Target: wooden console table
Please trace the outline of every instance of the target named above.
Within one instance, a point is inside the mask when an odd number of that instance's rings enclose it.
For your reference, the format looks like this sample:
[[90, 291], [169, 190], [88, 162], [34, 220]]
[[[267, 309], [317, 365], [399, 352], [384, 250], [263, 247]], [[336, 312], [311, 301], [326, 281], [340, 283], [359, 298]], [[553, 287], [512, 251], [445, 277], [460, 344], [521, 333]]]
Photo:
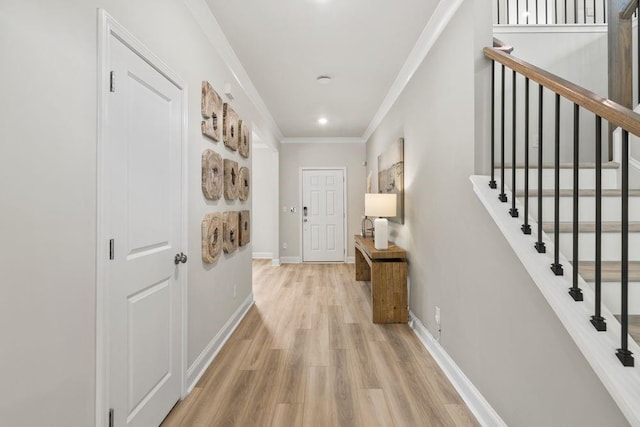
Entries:
[[355, 235], [355, 277], [357, 281], [371, 281], [371, 291], [372, 319], [373, 323], [406, 323], [408, 319], [407, 288], [407, 270], [406, 251], [390, 242], [387, 250], [377, 250], [374, 246], [373, 238]]

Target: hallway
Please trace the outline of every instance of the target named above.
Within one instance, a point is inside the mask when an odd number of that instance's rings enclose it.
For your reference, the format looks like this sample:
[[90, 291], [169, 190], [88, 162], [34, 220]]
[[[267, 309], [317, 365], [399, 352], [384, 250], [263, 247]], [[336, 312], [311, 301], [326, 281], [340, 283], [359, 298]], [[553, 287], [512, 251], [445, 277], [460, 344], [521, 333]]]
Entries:
[[370, 293], [366, 282], [355, 282], [353, 264], [290, 264], [272, 268], [268, 260], [254, 260], [253, 265], [253, 284], [255, 304], [188, 397], [175, 406], [162, 426], [270, 426], [374, 426], [457, 426], [478, 425], [469, 410], [433, 360], [407, 325], [374, 325], [371, 321]]

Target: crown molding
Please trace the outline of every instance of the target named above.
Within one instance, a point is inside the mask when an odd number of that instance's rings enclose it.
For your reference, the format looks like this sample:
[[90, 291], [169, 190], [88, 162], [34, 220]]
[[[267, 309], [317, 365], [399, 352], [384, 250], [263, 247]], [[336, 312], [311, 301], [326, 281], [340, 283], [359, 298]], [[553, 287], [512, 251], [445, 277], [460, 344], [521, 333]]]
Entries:
[[430, 50], [446, 27], [453, 16], [463, 2], [463, 0], [455, 0], [451, 1], [440, 1], [401, 69], [379, 108], [362, 136], [363, 140], [367, 141], [379, 125], [403, 91], [410, 80], [428, 54]]
[[277, 140], [283, 140], [283, 135], [280, 129], [238, 58], [212, 12], [204, 0], [184, 0], [184, 3], [212, 45], [218, 52], [222, 60], [228, 67], [241, 88], [263, 117]]
[[314, 143], [343, 144], [362, 144], [366, 143], [367, 139], [360, 137], [326, 137], [328, 138], [320, 137], [294, 137], [290, 138], [284, 138], [281, 140], [281, 144], [301, 144]]

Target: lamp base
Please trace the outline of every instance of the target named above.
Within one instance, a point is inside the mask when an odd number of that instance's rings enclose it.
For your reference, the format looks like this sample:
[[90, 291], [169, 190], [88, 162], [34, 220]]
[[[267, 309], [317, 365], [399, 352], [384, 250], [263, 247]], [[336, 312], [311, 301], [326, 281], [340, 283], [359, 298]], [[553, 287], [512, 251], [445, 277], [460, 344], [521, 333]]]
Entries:
[[375, 249], [382, 250], [388, 249], [388, 220], [385, 218], [377, 218], [374, 222], [375, 235], [374, 240], [374, 245]]

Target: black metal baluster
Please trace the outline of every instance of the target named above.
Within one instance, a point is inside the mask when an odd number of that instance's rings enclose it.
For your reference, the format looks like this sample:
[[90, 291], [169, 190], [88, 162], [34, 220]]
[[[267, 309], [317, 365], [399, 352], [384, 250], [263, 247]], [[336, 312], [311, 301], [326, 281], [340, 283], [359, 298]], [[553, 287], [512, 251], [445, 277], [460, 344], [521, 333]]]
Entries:
[[499, 200], [502, 202], [507, 202], [507, 197], [505, 193], [505, 150], [505, 67], [506, 66], [502, 65], [501, 86], [501, 192], [499, 195]]
[[500, 19], [500, 0], [497, 0], [497, 24], [501, 24]]
[[539, 12], [539, 5], [538, 0], [535, 1], [536, 7], [536, 24], [538, 24], [538, 22], [539, 16], [538, 18]]
[[542, 240], [543, 222], [542, 198], [543, 178], [543, 86], [539, 84], [538, 113], [538, 177], [537, 188], [538, 192], [537, 203], [537, 218], [538, 226], [537, 224], [538, 239], [534, 246], [539, 253], [546, 253], [546, 248], [545, 244]]
[[507, 25], [511, 23], [510, 14], [509, 0], [506, 0], [506, 20], [505, 22]]
[[587, 13], [586, 8], [586, 0], [583, 0], [583, 23], [586, 24], [586, 17]]
[[[574, 0], [574, 24], [577, 24], [578, 16], [578, 5], [577, 7], [578, 0]], [[565, 4], [566, 4], [566, 0], [565, 0]]]
[[531, 234], [531, 228], [528, 221], [529, 203], [529, 78], [525, 78], [525, 128], [524, 132], [525, 136], [525, 159], [524, 182], [524, 189], [525, 193], [524, 198], [524, 224], [520, 227], [524, 234]]
[[622, 211], [621, 215], [622, 223], [622, 233], [621, 238], [622, 242], [621, 249], [621, 348], [617, 350], [617, 356], [624, 366], [634, 366], [634, 359], [631, 351], [628, 350], [628, 252], [628, 216], [629, 178], [628, 170], [629, 168], [629, 136], [627, 130], [622, 130]]
[[529, 13], [530, 15], [529, 6], [529, 0], [526, 0], [526, 24], [529, 24]]
[[491, 179], [489, 184], [490, 188], [494, 189], [498, 187], [495, 180], [495, 62], [493, 59], [491, 62], [491, 161], [490, 165], [491, 171]]
[[579, 219], [578, 214], [579, 206], [579, 105], [574, 103], [574, 134], [573, 185], [573, 255], [572, 278], [572, 287], [570, 288], [569, 293], [575, 301], [583, 301], [583, 295], [578, 283], [579, 257], [579, 225], [578, 223]]
[[512, 74], [512, 184], [511, 188], [512, 194], [512, 206], [509, 212], [511, 216], [515, 218], [518, 217], [518, 210], [516, 207], [516, 139], [516, 71], [514, 70]]
[[597, 331], [606, 331], [606, 321], [601, 315], [601, 251], [602, 245], [601, 241], [602, 233], [601, 227], [602, 217], [601, 205], [602, 201], [602, 121], [601, 116], [596, 116], [596, 147], [595, 160], [596, 164], [595, 177], [596, 182], [595, 219], [595, 313], [591, 318], [591, 322]]
[[[607, 1], [605, 0], [602, 1], [603, 9], [602, 7], [603, 15], [603, 23], [606, 24], [607, 22], [606, 18], [607, 14], [606, 5]], [[596, 14], [595, 11], [595, 6], [594, 9], [594, 23]]]
[[567, 24], [567, 17], [568, 13], [567, 0], [564, 0], [564, 24]]
[[554, 0], [554, 5], [555, 15], [554, 24], [558, 24], [558, 7], [557, 0]]
[[556, 93], [555, 104], [555, 177], [554, 200], [554, 262], [551, 267], [551, 269], [555, 275], [563, 275], [563, 271], [562, 264], [559, 263], [559, 211], [560, 189], [560, 95]]
[[519, 24], [519, 16], [520, 18], [519, 9], [519, 0], [516, 0], [516, 24]]

